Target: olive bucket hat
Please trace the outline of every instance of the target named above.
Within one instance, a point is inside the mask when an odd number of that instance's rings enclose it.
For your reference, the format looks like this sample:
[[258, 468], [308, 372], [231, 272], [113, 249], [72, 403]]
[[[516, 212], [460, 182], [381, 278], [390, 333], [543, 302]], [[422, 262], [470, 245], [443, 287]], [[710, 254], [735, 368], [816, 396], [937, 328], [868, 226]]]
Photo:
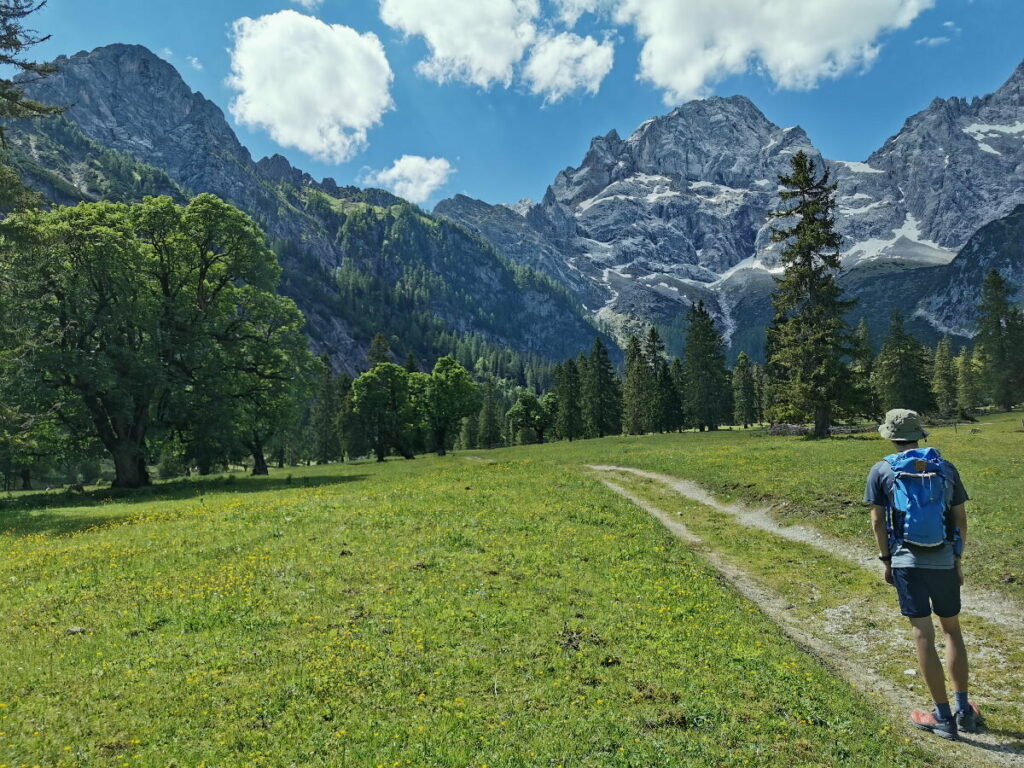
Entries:
[[921, 427], [921, 419], [917, 412], [905, 409], [892, 409], [887, 412], [883, 422], [878, 428], [879, 434], [885, 439], [897, 442], [916, 442], [928, 436], [928, 432]]

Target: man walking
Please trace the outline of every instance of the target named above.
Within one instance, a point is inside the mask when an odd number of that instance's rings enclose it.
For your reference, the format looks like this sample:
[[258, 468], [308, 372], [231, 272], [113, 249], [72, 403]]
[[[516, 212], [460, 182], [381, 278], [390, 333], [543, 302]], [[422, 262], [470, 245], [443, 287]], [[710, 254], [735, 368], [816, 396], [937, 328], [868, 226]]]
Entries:
[[[961, 556], [967, 536], [965, 503], [969, 498], [955, 466], [944, 460], [934, 448], [919, 449], [919, 441], [927, 437], [916, 412], [902, 409], [889, 410], [878, 432], [895, 446], [896, 451], [870, 468], [864, 502], [871, 505], [872, 528], [885, 569], [885, 581], [896, 588], [901, 612], [911, 622], [919, 667], [934, 701], [934, 710], [927, 712], [916, 710], [909, 715], [913, 725], [947, 739], [956, 739], [959, 731], [976, 732], [980, 717], [977, 706], [968, 700], [968, 661], [958, 616], [961, 608], [960, 588], [963, 583]], [[935, 649], [935, 631], [931, 615], [934, 610], [945, 637], [946, 663], [954, 691], [955, 709], [950, 707], [942, 663]]]

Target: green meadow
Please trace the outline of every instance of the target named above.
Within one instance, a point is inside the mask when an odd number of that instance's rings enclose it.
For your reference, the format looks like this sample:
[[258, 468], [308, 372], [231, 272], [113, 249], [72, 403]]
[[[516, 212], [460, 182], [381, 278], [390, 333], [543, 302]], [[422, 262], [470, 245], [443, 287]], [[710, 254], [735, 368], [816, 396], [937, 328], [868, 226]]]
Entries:
[[[861, 496], [866, 468], [886, 451], [881, 440], [853, 437], [821, 442], [727, 431], [595, 440], [401, 460], [279, 470], [267, 478], [234, 477], [172, 482], [131, 495], [17, 494], [0, 502], [0, 766], [546, 766], [885, 766], [965, 764], [944, 754], [780, 634], [773, 622], [644, 511], [605, 488], [586, 464], [622, 464], [694, 479], [724, 498], [772, 501], [781, 516], [862, 542], [869, 536]], [[969, 579], [1020, 598], [1024, 440], [1018, 417], [998, 416], [970, 431], [937, 430], [932, 441], [959, 465], [972, 497]], [[721, 530], [721, 550], [737, 564], [756, 543], [708, 516], [700, 534]], [[772, 581], [766, 558], [751, 555], [750, 571]], [[842, 585], [853, 592], [875, 588], [857, 574]], [[791, 579], [792, 565], [774, 575], [779, 584]]]

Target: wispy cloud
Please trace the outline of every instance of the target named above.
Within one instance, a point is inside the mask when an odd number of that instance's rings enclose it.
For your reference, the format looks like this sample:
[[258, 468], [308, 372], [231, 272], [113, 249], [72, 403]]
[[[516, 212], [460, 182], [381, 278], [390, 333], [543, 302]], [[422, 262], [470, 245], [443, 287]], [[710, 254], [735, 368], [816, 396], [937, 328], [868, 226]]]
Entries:
[[198, 71], [203, 70], [203, 64], [197, 57], [193, 56], [188, 56], [187, 60], [190, 66], [194, 69]]
[[922, 45], [928, 47], [937, 47], [949, 43], [951, 39], [945, 36], [936, 36], [932, 37], [921, 37], [914, 42], [918, 45]]

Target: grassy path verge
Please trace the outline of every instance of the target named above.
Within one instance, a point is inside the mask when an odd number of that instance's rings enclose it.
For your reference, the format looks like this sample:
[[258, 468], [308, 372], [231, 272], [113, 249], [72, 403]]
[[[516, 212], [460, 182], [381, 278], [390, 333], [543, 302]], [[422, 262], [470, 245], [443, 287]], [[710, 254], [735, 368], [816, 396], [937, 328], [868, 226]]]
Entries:
[[[835, 556], [877, 573], [878, 567], [875, 550], [863, 542], [842, 541], [800, 524], [781, 526], [766, 509], [752, 508], [740, 503], [721, 503], [696, 483], [660, 473], [612, 465], [591, 465], [591, 469], [631, 474], [666, 485], [677, 493], [699, 503], [730, 515], [746, 527], [758, 529], [793, 542], [807, 544]], [[1001, 626], [1024, 637], [1024, 607], [1011, 598], [966, 585], [962, 590], [966, 612]]]
[[[608, 487], [647, 509], [703, 555], [746, 595], [760, 604], [773, 619], [801, 645], [818, 654], [855, 686], [884, 695], [896, 723], [896, 731], [921, 742], [924, 748], [949, 753], [948, 747], [931, 744], [935, 737], [921, 737], [905, 723], [906, 711], [928, 701], [922, 684], [905, 672], [915, 664], [905, 621], [898, 615], [892, 590], [881, 581], [879, 569], [850, 568], [850, 561], [861, 562], [859, 557], [816, 532], [787, 527], [771, 531], [760, 512], [720, 504], [689, 484], [655, 473], [606, 466], [598, 467]], [[988, 717], [989, 729], [958, 746], [958, 756], [969, 764], [1024, 765], [1024, 711], [1016, 699], [1023, 683], [1024, 655], [1012, 627], [967, 615], [963, 621], [973, 662], [972, 697], [980, 701]]]

